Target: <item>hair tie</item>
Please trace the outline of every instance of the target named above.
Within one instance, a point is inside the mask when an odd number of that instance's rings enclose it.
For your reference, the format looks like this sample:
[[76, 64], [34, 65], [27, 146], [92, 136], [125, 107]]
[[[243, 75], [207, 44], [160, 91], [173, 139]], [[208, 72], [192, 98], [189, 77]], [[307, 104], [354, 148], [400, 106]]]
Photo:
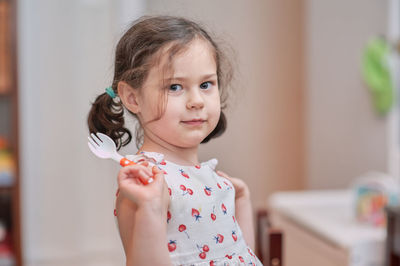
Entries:
[[111, 88], [113, 87], [107, 87], [105, 90], [108, 95], [112, 98], [114, 99], [116, 96], [116, 95], [113, 89]]

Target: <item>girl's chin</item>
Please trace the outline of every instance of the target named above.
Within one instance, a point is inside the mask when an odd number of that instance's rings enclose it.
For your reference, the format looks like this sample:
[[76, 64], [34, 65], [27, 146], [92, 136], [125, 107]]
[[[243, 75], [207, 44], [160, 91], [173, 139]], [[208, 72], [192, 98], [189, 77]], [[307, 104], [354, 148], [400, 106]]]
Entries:
[[201, 142], [202, 141], [197, 141], [195, 142], [187, 142], [183, 143], [180, 145], [179, 146], [183, 148], [189, 149], [190, 148], [197, 148]]
[[176, 146], [179, 146], [183, 148], [194, 148], [198, 147], [201, 142], [206, 138], [204, 137], [200, 137], [198, 138], [193, 138], [189, 140], [181, 140], [179, 144]]

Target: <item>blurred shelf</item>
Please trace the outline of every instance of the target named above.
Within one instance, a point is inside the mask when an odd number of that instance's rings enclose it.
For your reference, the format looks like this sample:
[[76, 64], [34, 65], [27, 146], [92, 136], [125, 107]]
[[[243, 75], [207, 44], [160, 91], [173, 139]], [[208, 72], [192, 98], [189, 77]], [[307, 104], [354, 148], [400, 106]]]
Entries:
[[14, 176], [12, 175], [4, 174], [0, 173], [0, 192], [2, 188], [13, 188], [15, 184], [14, 180]]
[[12, 191], [13, 193], [14, 187], [15, 186], [0, 186], [0, 195], [2, 195], [6, 194], [11, 195]]
[[11, 1], [0, 0], [0, 94], [9, 94], [12, 90], [13, 77], [12, 64], [12, 33], [11, 35], [12, 22], [11, 18], [12, 14], [12, 5]]
[[5, 92], [0, 92], [0, 98], [6, 98], [13, 97], [13, 92], [11, 91], [7, 91]]
[[17, 0], [0, 0], [0, 266], [23, 266], [20, 220], [20, 199], [18, 153], [19, 141], [18, 116], [18, 101], [17, 44]]

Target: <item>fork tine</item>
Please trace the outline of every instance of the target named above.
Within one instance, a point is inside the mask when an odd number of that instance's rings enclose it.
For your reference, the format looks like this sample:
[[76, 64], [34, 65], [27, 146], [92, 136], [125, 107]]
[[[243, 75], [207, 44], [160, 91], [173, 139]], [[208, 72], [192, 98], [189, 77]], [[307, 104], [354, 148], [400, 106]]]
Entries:
[[103, 142], [96, 134], [92, 133], [91, 134], [91, 135], [93, 139], [94, 140], [96, 140], [94, 141], [100, 144], [102, 142]]
[[105, 142], [107, 142], [110, 137], [105, 134], [98, 132], [97, 134], [96, 132], [96, 137], [100, 139], [100, 141]]
[[94, 140], [90, 137], [88, 137], [89, 142], [95, 149], [100, 146], [99, 145], [99, 144], [96, 143], [95, 140]]
[[95, 146], [90, 142], [88, 142], [88, 145], [91, 150], [94, 151], [97, 149], [97, 146]]

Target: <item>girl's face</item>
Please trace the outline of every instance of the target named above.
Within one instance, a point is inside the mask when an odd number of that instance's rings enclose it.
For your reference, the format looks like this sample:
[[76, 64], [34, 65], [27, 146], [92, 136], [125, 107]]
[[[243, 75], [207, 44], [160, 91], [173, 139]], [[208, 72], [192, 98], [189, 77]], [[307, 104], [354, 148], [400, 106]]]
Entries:
[[[172, 76], [164, 77], [162, 69], [163, 65], [168, 59], [167, 53], [161, 58], [160, 65], [152, 68], [137, 98], [139, 109], [138, 116], [144, 129], [145, 137], [145, 143], [150, 140], [164, 146], [169, 145], [181, 148], [188, 148], [197, 147], [205, 137], [209, 135], [217, 125], [220, 115], [220, 97], [218, 88], [217, 73], [217, 66], [212, 52], [209, 45], [204, 40], [198, 39], [194, 39], [190, 44], [188, 49], [176, 55], [172, 63], [173, 72]], [[164, 86], [167, 86], [167, 96], [165, 109], [160, 119], [154, 120], [159, 117], [160, 104], [163, 104], [163, 99], [160, 99], [160, 90], [163, 90], [163, 78], [164, 80]]]

